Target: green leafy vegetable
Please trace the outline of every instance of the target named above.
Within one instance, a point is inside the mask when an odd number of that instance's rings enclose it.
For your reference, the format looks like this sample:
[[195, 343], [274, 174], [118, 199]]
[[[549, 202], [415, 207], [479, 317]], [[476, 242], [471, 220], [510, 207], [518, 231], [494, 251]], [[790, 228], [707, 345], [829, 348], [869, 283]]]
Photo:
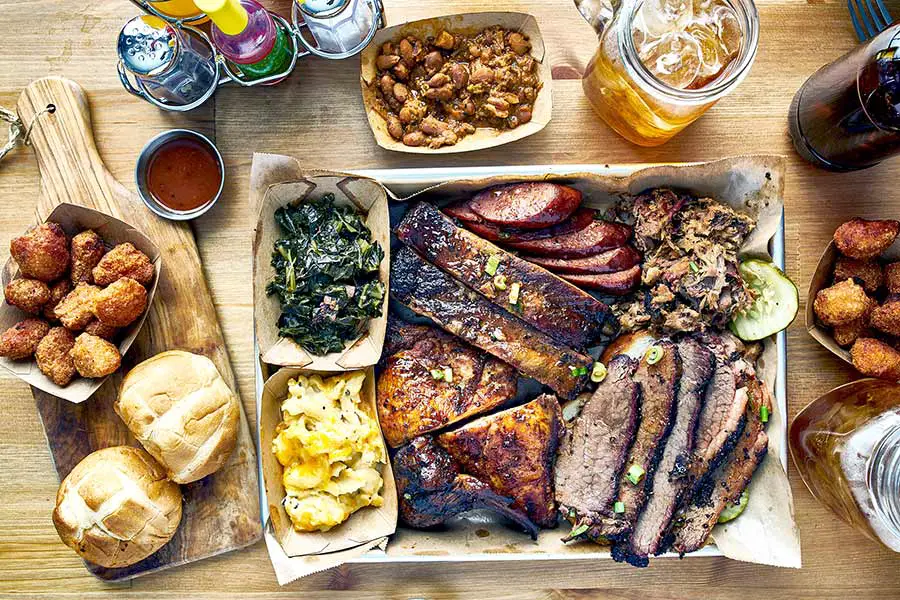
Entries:
[[321, 355], [339, 351], [362, 332], [370, 318], [380, 316], [385, 290], [378, 277], [379, 264], [384, 259], [384, 251], [377, 241], [373, 241], [371, 233], [361, 217], [352, 208], [334, 205], [334, 194], [326, 194], [320, 199], [280, 208], [275, 212], [275, 219], [285, 236], [275, 242], [271, 262], [276, 274], [266, 287], [266, 294], [277, 296], [282, 306], [282, 312], [277, 322], [280, 336], [291, 338], [311, 354]]

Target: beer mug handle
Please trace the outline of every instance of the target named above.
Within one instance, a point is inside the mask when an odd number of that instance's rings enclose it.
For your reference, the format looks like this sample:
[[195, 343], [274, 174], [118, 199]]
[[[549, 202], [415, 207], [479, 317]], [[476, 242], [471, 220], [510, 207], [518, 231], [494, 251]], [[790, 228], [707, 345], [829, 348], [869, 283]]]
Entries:
[[576, 7], [580, 13], [585, 19], [594, 29], [597, 33], [598, 37], [602, 36], [607, 27], [611, 23], [620, 4], [620, 0], [574, 0]]

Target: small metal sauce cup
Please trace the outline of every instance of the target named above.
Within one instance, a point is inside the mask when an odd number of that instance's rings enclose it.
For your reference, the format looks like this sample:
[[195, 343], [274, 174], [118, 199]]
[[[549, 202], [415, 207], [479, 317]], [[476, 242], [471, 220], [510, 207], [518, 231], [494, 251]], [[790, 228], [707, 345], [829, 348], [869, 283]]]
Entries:
[[[202, 215], [212, 208], [220, 198], [224, 187], [225, 175], [224, 161], [219, 151], [213, 142], [201, 133], [185, 129], [171, 129], [163, 132], [150, 139], [139, 154], [135, 170], [135, 179], [138, 192], [146, 206], [157, 215], [167, 219], [180, 221], [193, 219]], [[150, 191], [147, 182], [150, 161], [154, 154], [165, 144], [171, 141], [184, 138], [192, 138], [204, 145], [211, 150], [217, 161], [221, 176], [219, 188], [214, 197], [207, 203], [189, 211], [181, 211], [172, 209], [156, 200]]]

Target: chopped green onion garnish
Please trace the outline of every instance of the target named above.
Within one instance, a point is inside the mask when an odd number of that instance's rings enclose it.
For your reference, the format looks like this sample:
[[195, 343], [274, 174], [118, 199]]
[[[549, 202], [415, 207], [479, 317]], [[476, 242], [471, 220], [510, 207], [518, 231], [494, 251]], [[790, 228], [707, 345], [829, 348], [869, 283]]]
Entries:
[[573, 377], [578, 377], [583, 376], [587, 374], [587, 366], [574, 367], [576, 366], [569, 366], [570, 372]]
[[640, 465], [634, 464], [629, 467], [629, 468], [626, 474], [626, 477], [632, 484], [637, 485], [641, 480], [646, 472]]
[[452, 368], [446, 366], [443, 370], [443, 378], [446, 382], [451, 383], [453, 382], [453, 372]]
[[620, 501], [615, 501], [613, 509], [614, 513], [619, 514], [624, 513], [625, 511], [625, 507], [624, 502]]
[[607, 368], [603, 363], [599, 362], [595, 362], [592, 369], [591, 374], [591, 381], [596, 383], [600, 383], [606, 378], [607, 374]]
[[511, 285], [508, 299], [510, 304], [517, 304], [519, 300], [520, 290], [520, 283], [516, 282]]
[[579, 536], [586, 532], [590, 527], [586, 524], [581, 524], [573, 528], [569, 535], [569, 538], [574, 538]]
[[697, 273], [700, 271], [699, 266], [693, 261], [689, 261], [689, 266], [692, 272]]
[[488, 259], [484, 271], [490, 276], [494, 276], [497, 270], [500, 263], [500, 255], [491, 255]]
[[664, 355], [664, 351], [662, 347], [658, 346], [651, 346], [648, 350], [646, 356], [646, 360], [648, 365], [653, 365], [657, 363], [662, 359]]
[[760, 409], [760, 419], [762, 423], [767, 423], [769, 419], [769, 410], [767, 406], [761, 404]]
[[500, 290], [505, 290], [507, 286], [506, 283], [506, 278], [503, 274], [499, 274], [494, 276], [493, 283], [494, 287]]
[[438, 380], [442, 380], [444, 377], [444, 371], [440, 369], [432, 369], [431, 368], [430, 373], [433, 379]]

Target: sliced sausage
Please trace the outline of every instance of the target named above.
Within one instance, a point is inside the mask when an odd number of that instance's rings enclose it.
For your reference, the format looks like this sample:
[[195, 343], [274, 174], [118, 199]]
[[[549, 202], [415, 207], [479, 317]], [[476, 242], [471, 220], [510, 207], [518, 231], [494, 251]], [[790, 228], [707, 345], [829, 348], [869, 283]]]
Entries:
[[444, 213], [463, 222], [465, 227], [487, 240], [504, 243], [515, 242], [523, 242], [544, 239], [581, 230], [588, 226], [594, 220], [595, 210], [587, 208], [579, 208], [569, 219], [551, 227], [530, 230], [515, 228], [505, 228], [483, 221], [471, 209], [466, 202], [463, 202], [448, 206], [443, 209]]
[[603, 251], [623, 246], [628, 242], [632, 230], [626, 225], [601, 221], [592, 221], [585, 228], [575, 232], [560, 235], [545, 239], [521, 242], [509, 243], [509, 246], [532, 255], [561, 258], [573, 258], [584, 257], [599, 253]]
[[558, 224], [568, 218], [580, 205], [582, 198], [581, 192], [571, 187], [545, 182], [528, 182], [495, 187], [478, 193], [469, 203], [473, 212], [488, 222], [502, 226], [529, 229], [538, 229]]
[[522, 256], [522, 258], [558, 274], [597, 274], [612, 273], [629, 269], [640, 263], [641, 256], [632, 246], [624, 246], [582, 258], [573, 258], [569, 259], [533, 256]]
[[640, 280], [641, 268], [636, 265], [630, 269], [613, 273], [599, 274], [560, 274], [559, 276], [581, 288], [595, 290], [605, 294], [620, 296], [628, 293], [633, 290]]

